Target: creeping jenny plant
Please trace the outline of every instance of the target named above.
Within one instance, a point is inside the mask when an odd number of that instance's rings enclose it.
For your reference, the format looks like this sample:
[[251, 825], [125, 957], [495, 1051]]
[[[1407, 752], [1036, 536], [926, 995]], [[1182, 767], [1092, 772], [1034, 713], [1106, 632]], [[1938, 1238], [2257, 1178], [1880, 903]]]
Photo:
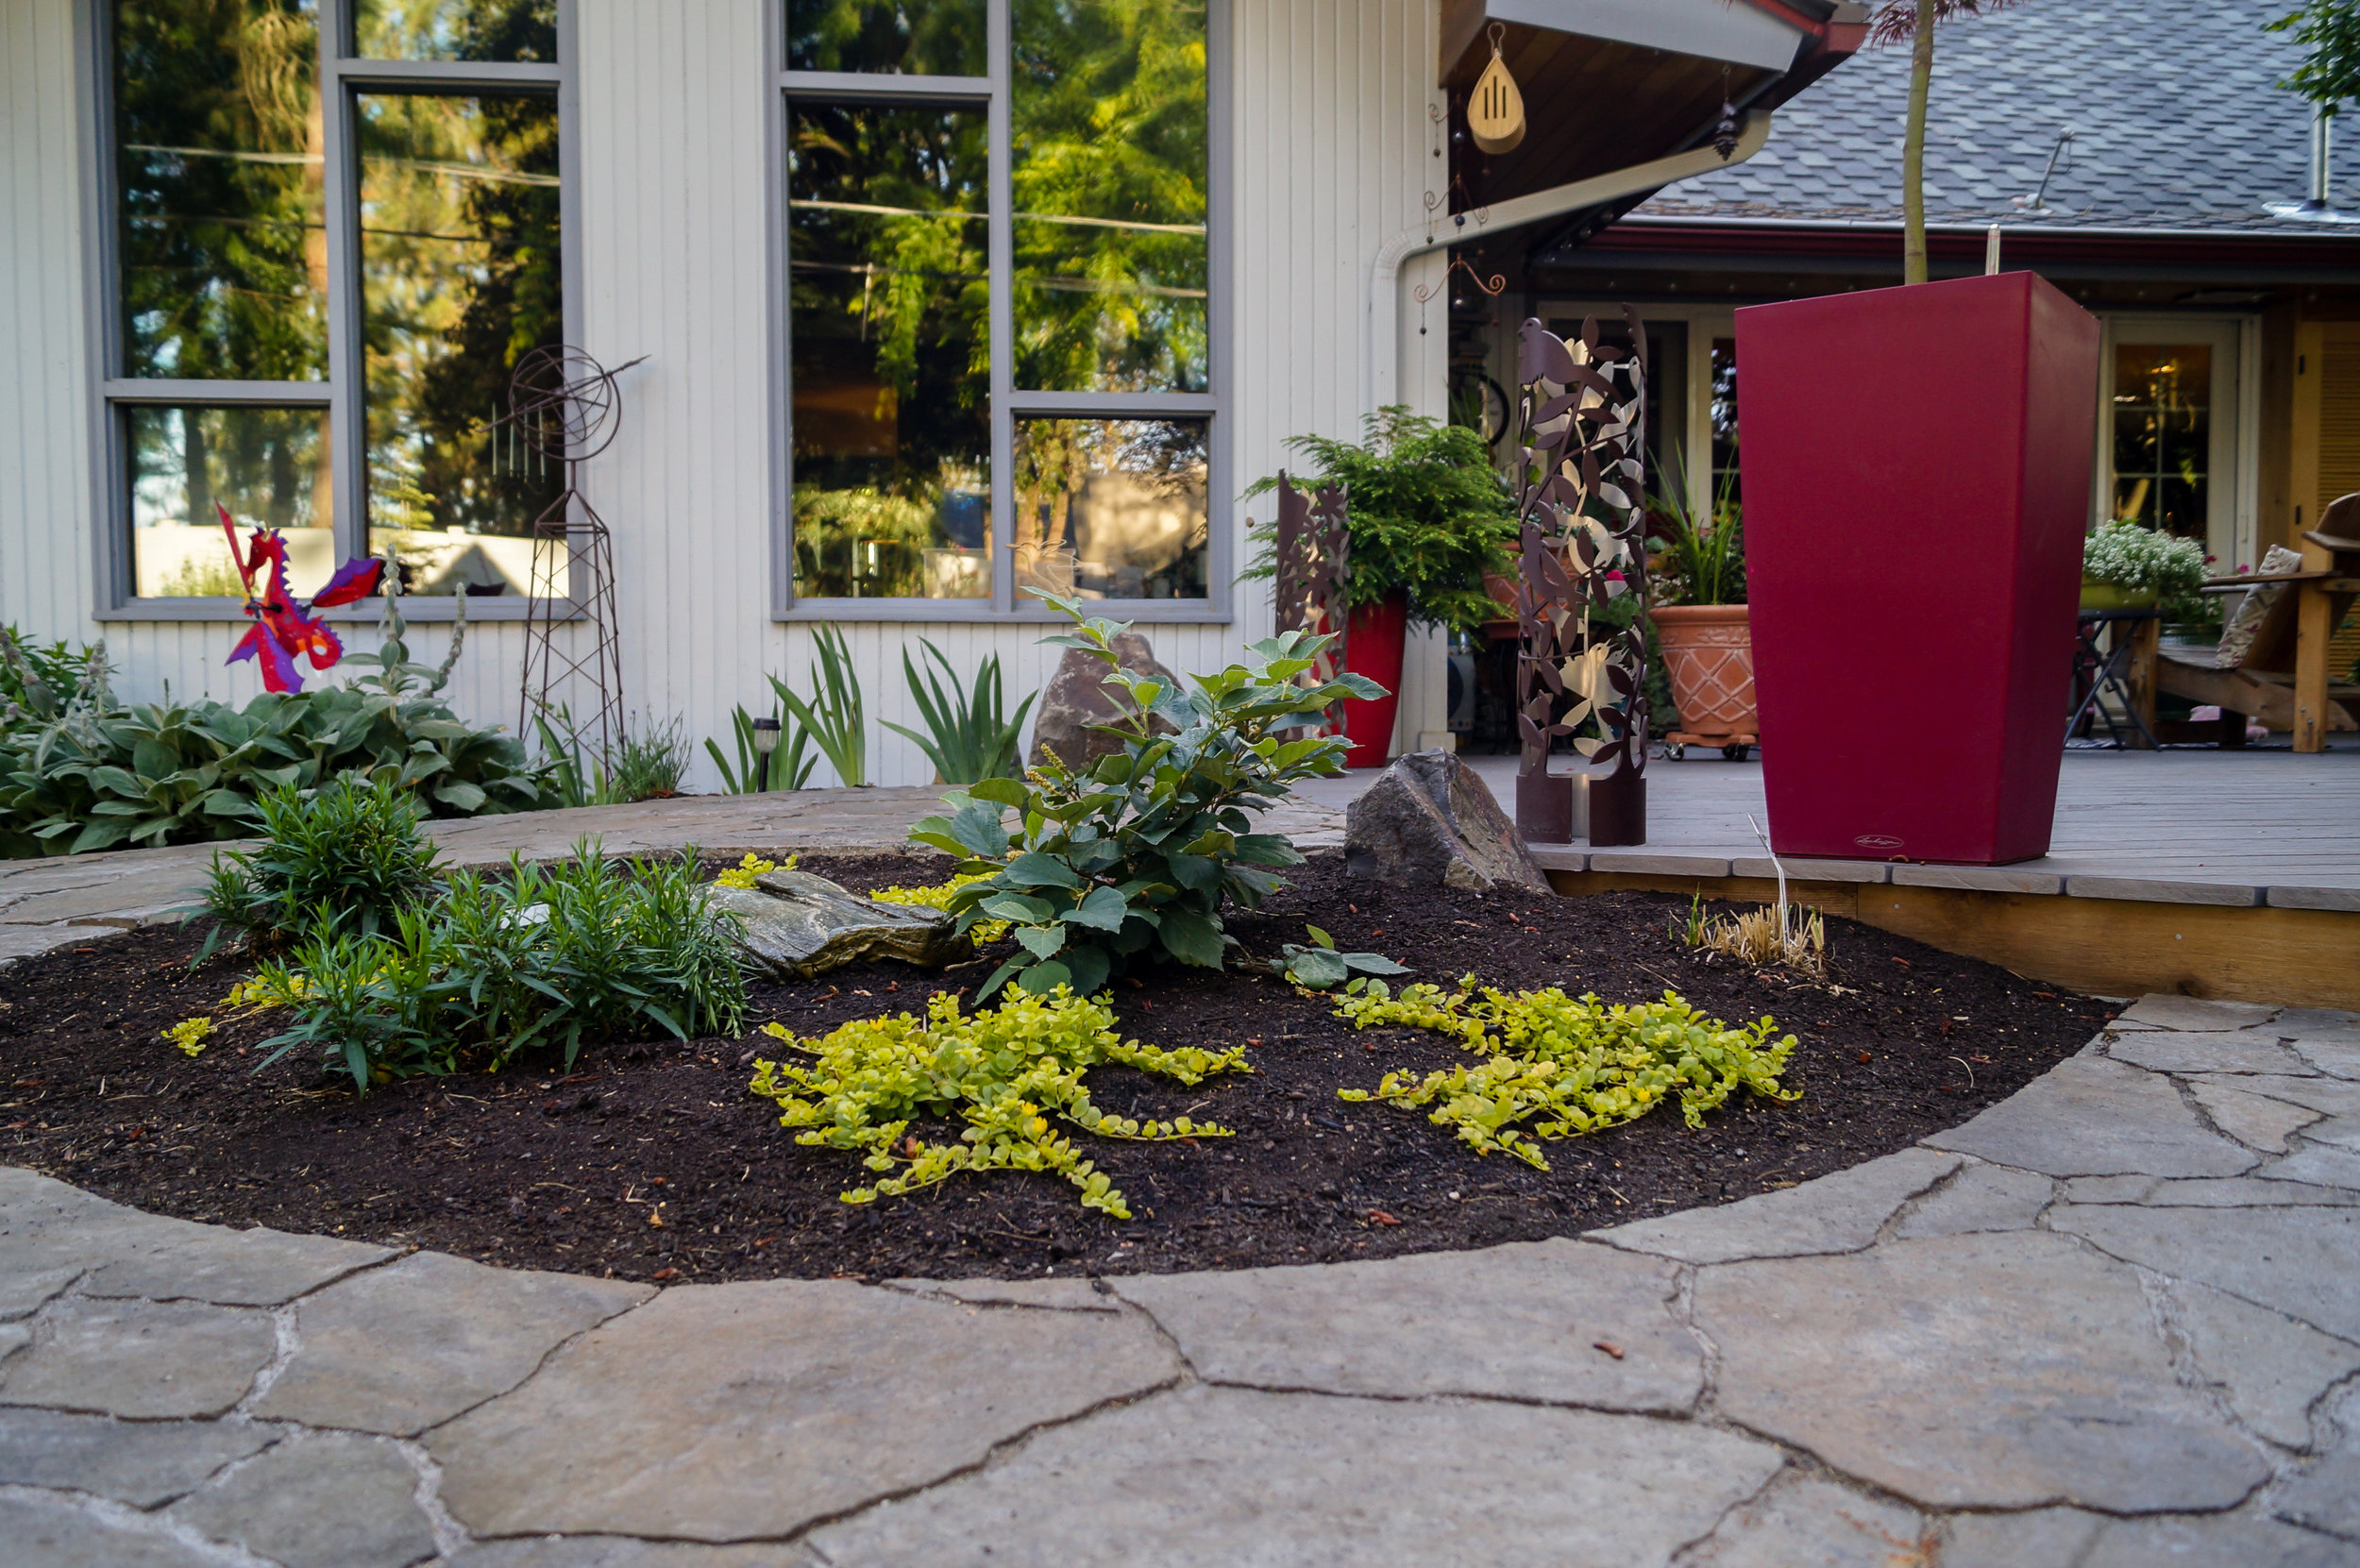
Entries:
[[[1108, 1138], [1158, 1140], [1231, 1135], [1227, 1129], [1181, 1116], [1165, 1122], [1111, 1116], [1092, 1105], [1082, 1079], [1091, 1066], [1112, 1062], [1194, 1085], [1217, 1071], [1246, 1071], [1240, 1047], [1219, 1053], [1189, 1047], [1164, 1049], [1120, 1037], [1106, 1003], [1075, 997], [1062, 985], [1047, 997], [1010, 987], [998, 1007], [963, 1018], [957, 995], [935, 994], [923, 1022], [909, 1014], [847, 1022], [822, 1038], [804, 1040], [775, 1021], [765, 1032], [817, 1059], [808, 1066], [758, 1059], [750, 1088], [782, 1107], [781, 1125], [797, 1130], [801, 1144], [862, 1152], [865, 1165], [883, 1179], [841, 1195], [854, 1205], [931, 1186], [961, 1171], [1028, 1170], [1059, 1173], [1080, 1189], [1083, 1206], [1128, 1219], [1123, 1194], [1080, 1153], [1059, 1123]], [[914, 1119], [953, 1117], [969, 1123], [958, 1141], [930, 1143], [908, 1132]]]
[[[1089, 996], [1138, 957], [1161, 956], [1218, 970], [1227, 944], [1219, 912], [1227, 898], [1253, 908], [1279, 882], [1271, 870], [1304, 859], [1284, 835], [1253, 832], [1250, 812], [1268, 807], [1303, 779], [1340, 773], [1347, 743], [1336, 735], [1281, 736], [1323, 722], [1327, 708], [1342, 699], [1383, 696], [1376, 683], [1351, 674], [1324, 683], [1298, 683], [1333, 638], [1292, 632], [1248, 646], [1246, 661], [1196, 680], [1191, 694], [1124, 670], [1113, 646], [1125, 624], [1083, 616], [1079, 600], [1048, 599], [1077, 623], [1075, 632], [1043, 640], [1103, 659], [1122, 717], [1100, 730], [1122, 738], [1123, 749], [1076, 774], [1053, 753], [1023, 781], [991, 778], [945, 798], [952, 812], [917, 823], [910, 837], [965, 857], [958, 870], [980, 878], [954, 888], [947, 903], [964, 933], [987, 920], [1010, 921], [1021, 951], [988, 977], [979, 994], [986, 998], [1011, 979], [1037, 996], [1063, 985]], [[1173, 733], [1155, 733], [1157, 719]]]
[[1432, 1106], [1429, 1121], [1456, 1128], [1460, 1138], [1479, 1153], [1505, 1151], [1542, 1170], [1549, 1167], [1534, 1143], [1603, 1130], [1637, 1119], [1676, 1095], [1692, 1128], [1740, 1087], [1778, 1102], [1800, 1098], [1778, 1081], [1797, 1040], [1790, 1034], [1772, 1041], [1773, 1020], [1736, 1029], [1702, 1016], [1675, 993], [1636, 1006], [1604, 1005], [1593, 994], [1573, 999], [1558, 988], [1509, 993], [1477, 985], [1470, 974], [1454, 994], [1430, 984], [1414, 984], [1392, 997], [1379, 981], [1339, 1002], [1336, 1013], [1360, 1028], [1409, 1025], [1451, 1035], [1486, 1060], [1413, 1079], [1388, 1072], [1376, 1090], [1340, 1089], [1344, 1101], [1381, 1100], [1407, 1108]]

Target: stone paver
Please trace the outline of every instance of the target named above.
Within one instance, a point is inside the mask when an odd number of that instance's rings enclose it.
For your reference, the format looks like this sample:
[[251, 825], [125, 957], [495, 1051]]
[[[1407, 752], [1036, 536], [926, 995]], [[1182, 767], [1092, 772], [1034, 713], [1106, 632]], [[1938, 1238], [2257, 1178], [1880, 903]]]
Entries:
[[1150, 1325], [1126, 1316], [983, 1309], [835, 1282], [772, 1282], [675, 1289], [565, 1348], [524, 1388], [429, 1436], [427, 1445], [447, 1472], [443, 1493], [455, 1516], [476, 1532], [609, 1531], [717, 1542], [780, 1536], [874, 1498], [928, 1483], [980, 1461], [997, 1442], [1171, 1382], [1179, 1369]]
[[2250, 1447], [2179, 1383], [2136, 1276], [2061, 1237], [2031, 1232], [1890, 1242], [1858, 1257], [1748, 1261], [1702, 1270], [1695, 1284], [1695, 1320], [1721, 1351], [1716, 1409], [1734, 1423], [1806, 1448], [1832, 1466], [1932, 1508], [2020, 1508], [2065, 1501], [2113, 1510], [2233, 1507], [2268, 1474]]
[[217, 1417], [236, 1406], [276, 1354], [275, 1325], [263, 1311], [185, 1302], [111, 1301], [71, 1298], [56, 1303], [36, 1321], [33, 1345], [0, 1365], [0, 1402], [48, 1407], [135, 1418]]
[[153, 1218], [29, 1173], [0, 1169], [0, 1561], [99, 1567], [838, 1568], [875, 1563], [1560, 1564], [1876, 1568], [2315, 1568], [2360, 1555], [2360, 1078], [2338, 1075], [2360, 1031], [2352, 1016], [2146, 998], [2084, 1054], [1930, 1144], [1763, 1198], [1547, 1242], [1334, 1266], [1100, 1280], [782, 1282], [666, 1290]]
[[1789, 1474], [1730, 1513], [1709, 1539], [1677, 1558], [1678, 1568], [1893, 1568], [1893, 1564], [1926, 1560], [1937, 1528], [1916, 1512], [1843, 1487], [1824, 1477]]
[[1990, 1161], [2060, 1176], [2133, 1172], [2167, 1176], [2222, 1176], [2241, 1173], [2258, 1162], [2255, 1154], [2204, 1127], [2167, 1079], [2125, 1063], [2086, 1057], [2069, 1058], [2016, 1094], [1961, 1125], [1923, 1140], [1931, 1147], [1971, 1154]]
[[289, 1568], [405, 1568], [435, 1555], [437, 1545], [430, 1521], [415, 1503], [418, 1475], [406, 1458], [386, 1441], [341, 1434], [320, 1434], [287, 1442], [241, 1466], [173, 1507], [169, 1516], [211, 1540], [233, 1543]]
[[187, 1492], [228, 1464], [248, 1458], [278, 1439], [278, 1430], [247, 1424], [211, 1422], [128, 1422], [104, 1416], [35, 1408], [0, 1407], [0, 1486], [32, 1486], [76, 1490], [141, 1508], [151, 1508]]
[[[1172, 1335], [1199, 1375], [1216, 1382], [1399, 1397], [1457, 1393], [1667, 1413], [1693, 1407], [1704, 1379], [1702, 1350], [1673, 1310], [1677, 1271], [1672, 1264], [1580, 1243], [1553, 1240], [1496, 1247], [1467, 1255], [1439, 1254], [1341, 1265], [1121, 1278], [1113, 1282], [1118, 1294], [1141, 1306]], [[1457, 1309], [1471, 1299], [1483, 1303], [1479, 1313]]]
[[254, 1408], [255, 1415], [319, 1425], [408, 1436], [436, 1425], [524, 1381], [558, 1345], [649, 1298], [653, 1287], [539, 1272], [504, 1271], [439, 1255], [422, 1254], [340, 1282], [301, 1302], [295, 1310], [300, 1347]]
[[1913, 1148], [1829, 1175], [1809, 1186], [1754, 1196], [1725, 1206], [1694, 1210], [1590, 1233], [1594, 1239], [1615, 1246], [1698, 1264], [1743, 1258], [1850, 1252], [1867, 1247], [1896, 1210], [1949, 1175], [1962, 1162], [1955, 1157]]
[[1045, 1432], [981, 1472], [814, 1532], [813, 1544], [837, 1568], [989, 1568], [993, 1564], [1122, 1561], [1121, 1543], [1155, 1543], [1127, 1559], [1165, 1568], [1365, 1568], [1368, 1564], [1478, 1563], [1505, 1568], [1653, 1568], [1771, 1477], [1780, 1461], [1770, 1445], [1704, 1427], [1481, 1401], [1374, 1401], [1197, 1387]]
[[2238, 1211], [2231, 1223], [2191, 1226], [2175, 1214], [2139, 1207], [2067, 1206], [2048, 1215], [2051, 1228], [2084, 1238], [2112, 1256], [2168, 1274], [2204, 1284], [2290, 1315], [2349, 1340], [2360, 1340], [2360, 1212], [2349, 1207], [2292, 1206]]

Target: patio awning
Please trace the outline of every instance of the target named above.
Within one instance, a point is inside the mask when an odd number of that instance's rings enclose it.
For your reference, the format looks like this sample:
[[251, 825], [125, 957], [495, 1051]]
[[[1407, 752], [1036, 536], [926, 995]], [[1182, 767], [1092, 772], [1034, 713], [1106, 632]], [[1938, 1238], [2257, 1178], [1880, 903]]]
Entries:
[[1439, 83], [1452, 94], [1454, 127], [1463, 126], [1465, 99], [1492, 57], [1491, 28], [1500, 26], [1502, 54], [1524, 96], [1529, 128], [1522, 144], [1505, 154], [1457, 160], [1468, 198], [1477, 203], [1501, 201], [1663, 157], [1711, 139], [1725, 99], [1740, 110], [1775, 108], [1848, 57], [1865, 39], [1869, 8], [1844, 0], [1443, 0]]

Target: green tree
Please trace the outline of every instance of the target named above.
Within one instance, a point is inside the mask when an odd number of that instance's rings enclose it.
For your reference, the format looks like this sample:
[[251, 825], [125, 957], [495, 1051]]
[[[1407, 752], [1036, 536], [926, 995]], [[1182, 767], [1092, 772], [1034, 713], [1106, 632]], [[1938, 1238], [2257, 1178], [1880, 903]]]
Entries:
[[2275, 33], [2293, 31], [2308, 52], [2304, 64], [2280, 85], [2314, 102], [2321, 117], [2334, 118], [2344, 99], [2360, 99], [2360, 4], [2352, 0], [2306, 0], [2298, 9], [2268, 25], [2266, 30]]

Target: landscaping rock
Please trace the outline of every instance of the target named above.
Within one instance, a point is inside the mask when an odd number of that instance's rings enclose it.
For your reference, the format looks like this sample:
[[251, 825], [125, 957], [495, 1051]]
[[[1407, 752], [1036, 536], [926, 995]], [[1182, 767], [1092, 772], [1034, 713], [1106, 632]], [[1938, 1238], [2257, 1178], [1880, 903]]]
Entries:
[[[1764, 1260], [1704, 1268], [1694, 1283], [1694, 1321], [1720, 1350], [1715, 1408], [1728, 1421], [1811, 1451], [1830, 1466], [1929, 1508], [2028, 1508], [2065, 1502], [2115, 1512], [2232, 1508], [2268, 1477], [2267, 1466], [2201, 1394], [2182, 1387], [2136, 1274], [2058, 1235], [2024, 1232], [1886, 1242], [1859, 1256]], [[2108, 1208], [2100, 1215], [2141, 1215], [2146, 1211]]]
[[417, 1475], [395, 1446], [380, 1440], [329, 1433], [291, 1442], [233, 1472], [219, 1484], [195, 1493], [172, 1509], [170, 1517], [214, 1540], [235, 1543], [287, 1568], [404, 1568], [436, 1553], [431, 1523], [416, 1504]]
[[2304, 1184], [2352, 1192], [2360, 1192], [2360, 1152], [2316, 1145], [2308, 1146], [2257, 1172], [2259, 1178], [2274, 1183]]
[[1979, 1163], [1962, 1169], [1950, 1182], [1916, 1200], [1893, 1229], [1894, 1236], [1904, 1239], [2029, 1229], [2054, 1196], [2051, 1179], [2031, 1172]]
[[1863, 1496], [1827, 1480], [1790, 1473], [1725, 1519], [1710, 1539], [1679, 1560], [1682, 1568], [1888, 1568], [1899, 1564], [1932, 1561], [1930, 1531], [1921, 1516], [1883, 1501]]
[[145, 1509], [185, 1493], [228, 1464], [260, 1451], [278, 1439], [276, 1430], [248, 1424], [119, 1421], [110, 1417], [21, 1408], [0, 1408], [0, 1485], [72, 1489]]
[[[2360, 1542], [2360, 1449], [2347, 1448], [2325, 1458], [2284, 1488], [2274, 1501], [2274, 1511], [2282, 1519], [2339, 1537], [2345, 1543]], [[2350, 1556], [2319, 1557], [2316, 1561], [2348, 1564], [2353, 1560]]]
[[2310, 1408], [2327, 1389], [2360, 1367], [2360, 1349], [2282, 1315], [2200, 1285], [2183, 1282], [2174, 1287], [2175, 1319], [2205, 1379], [2220, 1388], [2235, 1415], [2254, 1431], [2284, 1446], [2301, 1450], [2312, 1446]]
[[[1065, 651], [1042, 694], [1034, 717], [1034, 740], [1028, 758], [1030, 767], [1039, 767], [1052, 751], [1075, 772], [1085, 770], [1101, 757], [1121, 751], [1121, 741], [1092, 727], [1114, 722], [1127, 711], [1103, 683], [1111, 672], [1103, 658], [1074, 648]], [[1155, 659], [1148, 638], [1135, 632], [1118, 633], [1113, 644], [1123, 669], [1135, 678], [1156, 678], [1177, 691], [1186, 689], [1179, 678]], [[1159, 719], [1153, 721], [1155, 733], [1170, 733], [1171, 727]]]
[[[2073, 1560], [2073, 1568], [2154, 1568], [2166, 1564], [2200, 1568], [2352, 1568], [2356, 1555], [2351, 1544], [2251, 1513], [2234, 1515], [2118, 1520], [2108, 1523], [2087, 1555]], [[2011, 1568], [2029, 1568], [2019, 1560]]]
[[1351, 873], [1406, 886], [1442, 886], [1474, 891], [1509, 888], [1549, 892], [1546, 874], [1482, 780], [1454, 753], [1436, 750], [1409, 754], [1393, 762], [1347, 809], [1346, 858]]
[[2309, 1070], [2302, 1057], [2262, 1030], [2195, 1032], [2160, 1030], [2128, 1033], [2110, 1044], [2108, 1055], [2151, 1071], [2180, 1073], [2260, 1074], [2303, 1074]]
[[1002, 1564], [1152, 1562], [1155, 1568], [1355, 1568], [1363, 1564], [1603, 1565], [1659, 1568], [1778, 1471], [1781, 1457], [1768, 1444], [1694, 1425], [1489, 1401], [1332, 1399], [1198, 1385], [1044, 1431], [979, 1472], [815, 1531], [811, 1543], [837, 1568], [990, 1568]]
[[995, 1446], [1033, 1428], [1167, 1384], [1180, 1366], [1149, 1324], [1132, 1316], [980, 1308], [840, 1282], [775, 1281], [672, 1290], [563, 1348], [521, 1389], [469, 1412], [423, 1440], [446, 1472], [442, 1496], [452, 1513], [478, 1535], [582, 1531], [711, 1542], [784, 1537], [810, 1524], [981, 1463]]
[[2250, 1092], [2221, 1081], [2207, 1079], [2192, 1083], [2189, 1090], [2218, 1129], [2250, 1147], [2265, 1153], [2281, 1154], [2288, 1152], [2287, 1136], [2319, 1120], [2319, 1113], [2307, 1107]]
[[303, 1301], [296, 1310], [301, 1347], [254, 1409], [257, 1416], [400, 1436], [420, 1432], [524, 1381], [555, 1346], [651, 1296], [655, 1287], [548, 1273], [499, 1270], [438, 1254], [422, 1254], [340, 1283]]
[[1970, 1154], [1991, 1161], [2059, 1176], [2131, 1173], [2163, 1176], [2227, 1176], [2242, 1173], [2259, 1162], [2257, 1155], [2204, 1127], [2167, 1078], [2101, 1058], [2077, 1057], [2065, 1060], [2013, 1096], [1961, 1125], [1926, 1138], [1927, 1146]]
[[2234, 1030], [2267, 1022], [2282, 1012], [2277, 1006], [2249, 1003], [2201, 999], [2154, 992], [2140, 998], [2122, 1014], [2122, 1021], [2166, 1029], [2198, 1031]]
[[187, 1224], [182, 1235], [157, 1249], [101, 1267], [83, 1289], [91, 1296], [200, 1300], [223, 1305], [277, 1306], [354, 1271], [395, 1256], [393, 1249], [316, 1236], [295, 1235], [261, 1227], [240, 1231], [219, 1226]]
[[259, 1310], [181, 1302], [160, 1303], [69, 1299], [52, 1307], [41, 1321], [34, 1344], [0, 1366], [0, 1403], [46, 1406], [134, 1418], [220, 1416], [236, 1405], [276, 1353], [277, 1336], [269, 1316]]
[[1704, 1381], [1702, 1353], [1674, 1314], [1676, 1266], [1585, 1243], [1551, 1240], [1368, 1262], [1116, 1278], [1117, 1294], [1144, 1307], [1173, 1339], [1199, 1374], [1210, 1381], [1401, 1398], [1466, 1394], [1637, 1411], [1678, 1412], [1693, 1407]]
[[1962, 1514], [1949, 1521], [1949, 1538], [1938, 1560], [1943, 1568], [2080, 1568], [2085, 1549], [2108, 1522], [2101, 1516], [2071, 1508], [2054, 1508], [2010, 1513]]
[[969, 939], [953, 934], [952, 917], [938, 910], [880, 902], [861, 897], [822, 877], [800, 871], [783, 870], [760, 874], [752, 890], [716, 885], [707, 890], [712, 906], [741, 917], [740, 948], [781, 978], [811, 978], [831, 969], [864, 959], [895, 959], [926, 968], [939, 968], [973, 955]]

